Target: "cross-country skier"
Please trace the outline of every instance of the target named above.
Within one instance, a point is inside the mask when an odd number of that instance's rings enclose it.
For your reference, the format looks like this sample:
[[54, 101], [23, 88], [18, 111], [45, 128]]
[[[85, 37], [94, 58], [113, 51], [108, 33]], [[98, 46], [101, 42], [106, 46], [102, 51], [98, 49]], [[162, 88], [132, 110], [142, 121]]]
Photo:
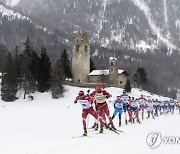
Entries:
[[121, 125], [121, 115], [123, 111], [123, 103], [124, 105], [123, 100], [122, 101], [120, 96], [117, 96], [116, 100], [114, 100], [114, 105], [113, 103], [114, 107], [114, 110], [115, 108], [113, 115], [112, 114], [112, 119], [114, 119], [114, 118], [118, 113], [119, 115], [119, 128]]
[[133, 96], [131, 100], [131, 105], [132, 117], [132, 121], [134, 124], [134, 119], [137, 119], [137, 122], [140, 123], [139, 116], [139, 104], [137, 100], [136, 99], [135, 100]]
[[169, 105], [169, 102], [167, 101], [165, 101], [165, 114], [168, 114], [169, 110], [169, 107], [168, 109]]
[[131, 103], [132, 100], [130, 96], [129, 95], [129, 100], [127, 106], [127, 110], [129, 117], [129, 122], [132, 122], [132, 116]]
[[174, 109], [175, 103], [173, 99], [170, 99], [169, 102], [169, 112], [171, 112], [171, 114], [174, 114]]
[[121, 95], [120, 96], [124, 103], [123, 105], [123, 109], [125, 118], [125, 124], [127, 124], [128, 123], [127, 118], [127, 105], [129, 101], [129, 97], [126, 92], [126, 90], [123, 90], [123, 94]]
[[[102, 116], [102, 120], [104, 124], [104, 125], [108, 130], [109, 127], [106, 121], [106, 119], [105, 112], [103, 112]], [[98, 124], [97, 122], [96, 124], [96, 118], [95, 121], [92, 127], [90, 128], [95, 128], [95, 130], [98, 130], [99, 125]], [[98, 115], [98, 111], [97, 102], [94, 98], [95, 97], [92, 97], [94, 101], [95, 109], [95, 110], [97, 113]], [[89, 95], [90, 90], [87, 91], [88, 95]]]
[[[96, 104], [96, 108], [97, 106], [98, 113], [101, 119], [103, 119], [104, 112], [106, 114], [109, 120], [110, 126], [112, 127], [109, 127], [113, 130], [117, 130], [116, 129], [113, 124], [112, 117], [111, 119], [110, 113], [106, 100], [108, 98], [113, 96], [106, 91], [107, 90], [102, 89], [101, 85], [100, 84], [96, 84], [95, 91], [94, 91], [89, 95], [93, 97], [94, 97]], [[100, 133], [103, 133], [103, 128], [101, 125], [100, 129]]]
[[140, 106], [141, 115], [142, 121], [144, 118], [144, 111], [147, 100], [145, 99], [143, 95], [141, 95], [137, 100]]
[[153, 101], [150, 99], [148, 99], [146, 104], [148, 116], [147, 118], [150, 118], [150, 114], [154, 120], [155, 119], [153, 113], [154, 108], [153, 105]]
[[84, 91], [80, 90], [82, 91], [79, 91], [79, 95], [76, 98], [74, 102], [75, 103], [80, 103], [82, 106], [82, 120], [83, 124], [84, 132], [83, 136], [87, 136], [87, 132], [86, 121], [87, 115], [90, 114], [96, 119], [96, 123], [98, 123], [99, 120], [102, 127], [103, 126], [103, 122], [102, 121], [98, 116], [97, 112], [94, 110], [92, 106], [93, 100], [91, 96], [87, 95], [84, 94]]
[[180, 102], [177, 102], [177, 106], [179, 110], [179, 115], [180, 113]]
[[153, 101], [154, 110], [155, 112], [154, 114], [157, 118], [158, 116], [159, 106], [159, 102], [157, 98], [156, 100]]
[[164, 105], [162, 101], [159, 101], [159, 111], [161, 116], [163, 113], [164, 108], [163, 110], [164, 106]]

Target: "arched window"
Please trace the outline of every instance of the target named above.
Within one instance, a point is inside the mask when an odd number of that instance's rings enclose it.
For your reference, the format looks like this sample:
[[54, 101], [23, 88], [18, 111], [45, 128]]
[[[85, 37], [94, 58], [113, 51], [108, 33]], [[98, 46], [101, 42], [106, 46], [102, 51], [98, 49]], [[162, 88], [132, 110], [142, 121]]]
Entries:
[[113, 62], [111, 62], [111, 66], [113, 66]]

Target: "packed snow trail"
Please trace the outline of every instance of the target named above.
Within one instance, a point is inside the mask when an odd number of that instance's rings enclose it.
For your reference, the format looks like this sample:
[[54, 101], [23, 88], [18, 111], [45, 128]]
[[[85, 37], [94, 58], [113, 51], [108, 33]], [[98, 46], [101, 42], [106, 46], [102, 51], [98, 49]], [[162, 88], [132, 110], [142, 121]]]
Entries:
[[[68, 89], [65, 94], [64, 98], [57, 100], [52, 100], [50, 93], [35, 93], [33, 101], [20, 99], [13, 103], [8, 103], [0, 102], [0, 153], [5, 154], [72, 154], [76, 153], [80, 154], [89, 153], [100, 153], [107, 154], [117, 151], [124, 154], [136, 154], [144, 153], [148, 154], [153, 153], [157, 154], [162, 153], [170, 153], [177, 154], [180, 150], [180, 145], [176, 144], [168, 145], [170, 144], [161, 144], [157, 149], [150, 149], [146, 142], [146, 138], [149, 133], [156, 131], [161, 132], [163, 136], [179, 136], [180, 134], [179, 127], [180, 129], [180, 116], [177, 112], [173, 115], [163, 115], [155, 119], [146, 119], [140, 124], [137, 123], [125, 125], [122, 116], [122, 127], [118, 128], [118, 120], [116, 117], [114, 120], [115, 127], [125, 132], [118, 135], [106, 129], [103, 134], [96, 134], [96, 132], [88, 130], [89, 137], [72, 138], [72, 136], [78, 136], [82, 135], [83, 131], [81, 117], [81, 108], [80, 104], [74, 104], [73, 101], [78, 92], [81, 88], [67, 86]], [[123, 91], [121, 89], [113, 88], [106, 88], [114, 97]], [[94, 120], [90, 115], [88, 121], [88, 127], [92, 127]], [[142, 92], [137, 90], [133, 90], [132, 94], [138, 97]], [[113, 108], [112, 103], [108, 103], [112, 114]], [[142, 91], [146, 95], [150, 95], [149, 93]], [[155, 94], [151, 97], [157, 97]], [[88, 89], [84, 88], [82, 89], [86, 90]]]

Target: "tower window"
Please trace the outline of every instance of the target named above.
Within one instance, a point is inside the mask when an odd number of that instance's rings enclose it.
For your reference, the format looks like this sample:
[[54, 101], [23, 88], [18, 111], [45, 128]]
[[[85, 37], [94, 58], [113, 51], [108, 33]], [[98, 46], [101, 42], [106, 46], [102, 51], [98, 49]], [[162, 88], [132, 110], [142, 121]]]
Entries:
[[122, 84], [122, 81], [120, 81], [120, 84]]
[[113, 66], [113, 62], [111, 62], [111, 66]]
[[79, 51], [79, 45], [76, 45], [76, 51]]
[[86, 44], [85, 46], [85, 51], [86, 53], [88, 48]]

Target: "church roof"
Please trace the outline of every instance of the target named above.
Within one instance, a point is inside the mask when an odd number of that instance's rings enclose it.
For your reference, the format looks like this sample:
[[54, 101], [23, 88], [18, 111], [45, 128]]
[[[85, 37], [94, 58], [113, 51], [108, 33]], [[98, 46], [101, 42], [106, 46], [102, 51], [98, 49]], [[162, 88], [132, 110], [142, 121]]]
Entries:
[[[107, 69], [105, 70], [94, 70], [88, 75], [91, 76], [98, 76], [105, 75], [109, 75], [109, 70]], [[119, 69], [118, 70], [118, 74], [125, 74], [126, 76], [130, 76], [129, 75], [126, 71]]]
[[115, 57], [110, 57], [109, 60], [117, 60], [117, 58]]

